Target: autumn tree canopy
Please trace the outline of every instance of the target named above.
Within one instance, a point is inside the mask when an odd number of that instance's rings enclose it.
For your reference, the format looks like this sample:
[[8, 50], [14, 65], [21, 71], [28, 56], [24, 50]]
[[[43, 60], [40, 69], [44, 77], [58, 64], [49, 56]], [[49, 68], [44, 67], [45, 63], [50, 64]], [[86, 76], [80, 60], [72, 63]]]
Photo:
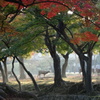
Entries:
[[[99, 1], [93, 0], [1, 0], [0, 6], [1, 6], [0, 10], [3, 11], [2, 15], [2, 16], [0, 17], [5, 18], [0, 21], [1, 29], [5, 28], [4, 27], [4, 22], [7, 23], [8, 21], [9, 23], [20, 13], [24, 13], [24, 10], [33, 5], [34, 6], [36, 5], [39, 9], [39, 16], [42, 16], [45, 20], [49, 26], [53, 28], [63, 40], [65, 40], [68, 45], [77, 53], [79, 57], [84, 79], [85, 83], [86, 91], [91, 93], [92, 89], [91, 74], [92, 50], [95, 44], [99, 39], [100, 31], [100, 12]], [[68, 27], [68, 23], [64, 22], [66, 21], [62, 19], [56, 19], [57, 16], [62, 14], [63, 12], [66, 16], [67, 18], [68, 14], [68, 11], [71, 11], [74, 19], [77, 20], [78, 27], [76, 27], [77, 31], [74, 29], [71, 30], [70, 25], [74, 25], [74, 21], [73, 23], [72, 21]], [[13, 5], [11, 6], [15, 8], [14, 9], [13, 11], [8, 13], [4, 11], [6, 8], [6, 11], [9, 5]], [[56, 26], [54, 22], [50, 23], [50, 22], [54, 17], [57, 21], [57, 22]], [[33, 9], [32, 8], [33, 12], [37, 10], [38, 9]], [[5, 17], [1, 17], [3, 16], [5, 16]], [[6, 22], [4, 21], [5, 20], [6, 20]], [[81, 24], [80, 22], [81, 20]]]
[[[12, 5], [17, 9], [13, 11], [8, 14], [8, 13], [7, 12], [6, 16], [11, 18], [12, 21], [13, 19], [16, 15], [17, 15], [20, 10], [21, 12], [23, 8], [26, 9], [26, 8], [31, 6], [33, 5], [37, 5], [41, 10], [41, 15], [42, 15], [48, 19], [50, 19], [54, 17], [62, 12], [65, 12], [70, 10], [72, 12], [76, 15], [80, 17], [81, 18], [82, 18], [84, 26], [86, 27], [90, 27], [94, 25], [94, 29], [99, 31], [100, 29], [100, 9], [97, 1], [95, 0], [67, 0], [69, 1], [63, 0], [1, 0], [0, 2], [0, 6], [4, 8], [8, 6], [8, 5]], [[81, 41], [90, 42], [88, 41], [93, 41], [97, 42], [98, 40], [98, 39], [97, 35], [96, 35], [91, 32], [87, 31], [87, 32], [80, 34], [81, 33], [76, 33], [74, 37], [71, 40], [71, 42], [75, 44], [79, 44]], [[7, 16], [8, 15], [9, 15], [9, 16]]]

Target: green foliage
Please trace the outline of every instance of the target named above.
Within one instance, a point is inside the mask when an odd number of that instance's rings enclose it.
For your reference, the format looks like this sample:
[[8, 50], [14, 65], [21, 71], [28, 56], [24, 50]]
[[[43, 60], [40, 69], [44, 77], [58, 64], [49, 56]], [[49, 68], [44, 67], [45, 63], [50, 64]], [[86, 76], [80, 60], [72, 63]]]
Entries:
[[70, 46], [66, 44], [66, 42], [61, 39], [59, 39], [57, 47], [57, 51], [62, 54], [65, 54], [66, 52], [71, 53], [74, 51], [70, 48]]
[[92, 32], [94, 34], [98, 35], [100, 32], [91, 28], [92, 27], [85, 27], [79, 31], [82, 33], [83, 33], [87, 31]]
[[[25, 12], [26, 16], [28, 13], [28, 17], [25, 17], [26, 20], [28, 20], [28, 22], [25, 26], [24, 29], [27, 30], [28, 34], [30, 31], [30, 30], [34, 30], [33, 31], [34, 34], [39, 33], [40, 33], [39, 30], [41, 31], [40, 37], [39, 35], [37, 39], [36, 37], [37, 41], [37, 44], [38, 42], [37, 47], [38, 49], [36, 51], [42, 51], [40, 52], [45, 51], [43, 50], [47, 47], [43, 46], [45, 44], [44, 41], [45, 29], [46, 31], [45, 27], [48, 23], [53, 25], [57, 26], [58, 22], [58, 20], [64, 20], [67, 24], [67, 21], [69, 21], [70, 16], [69, 16], [66, 18], [65, 19], [66, 13], [64, 17], [64, 13], [62, 13], [56, 16], [51, 19], [47, 19], [49, 20], [45, 19], [45, 17], [41, 15], [40, 16], [40, 11], [37, 7], [33, 6], [35, 7], [31, 7]], [[72, 51], [66, 43], [59, 38], [55, 38], [57, 34], [55, 30], [51, 27], [49, 26], [48, 32], [49, 30], [50, 39], [52, 42], [52, 44], [55, 44], [57, 48], [57, 50], [61, 53], [65, 53], [66, 51], [71, 52], [72, 52]], [[40, 47], [40, 50], [39, 49]]]
[[5, 15], [6, 14], [14, 13], [16, 11], [16, 7], [12, 5], [8, 4], [10, 5], [7, 5], [4, 11]]
[[96, 54], [100, 54], [100, 41], [98, 41], [95, 46], [93, 50], [94, 53]]

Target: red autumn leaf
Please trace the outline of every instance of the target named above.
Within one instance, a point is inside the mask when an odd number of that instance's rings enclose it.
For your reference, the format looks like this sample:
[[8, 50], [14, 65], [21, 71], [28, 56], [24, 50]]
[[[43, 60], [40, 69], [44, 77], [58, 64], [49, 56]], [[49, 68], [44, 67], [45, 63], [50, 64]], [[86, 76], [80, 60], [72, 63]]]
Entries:
[[91, 40], [89, 39], [88, 39], [84, 33], [82, 33], [80, 34], [81, 38], [81, 41], [84, 42], [89, 42]]
[[45, 15], [46, 13], [43, 9], [41, 12], [41, 15]]
[[79, 0], [71, 0], [71, 2], [76, 4]]
[[81, 38], [80, 37], [76, 37], [74, 38], [73, 38], [69, 41], [72, 43], [76, 45], [76, 44], [80, 44], [81, 40], [80, 42]]
[[86, 33], [82, 33], [85, 35], [87, 39], [87, 41], [90, 41], [88, 40], [93, 41], [97, 42], [98, 41], [98, 37], [94, 34], [90, 32], [84, 32]]
[[52, 8], [51, 11], [54, 12], [59, 13], [60, 11], [59, 7], [58, 9], [56, 8]]
[[100, 28], [99, 27], [95, 27], [95, 30], [100, 30]]
[[83, 42], [88, 42], [92, 41], [97, 42], [98, 41], [98, 37], [94, 34], [91, 32], [88, 31], [80, 34], [74, 34], [74, 38], [73, 38], [69, 41], [74, 44], [79, 44]]
[[34, 1], [35, 0], [22, 0], [23, 4], [26, 5], [32, 4]]
[[50, 11], [49, 13], [48, 11], [47, 18], [49, 18], [49, 19], [57, 15], [57, 13], [55, 12]]
[[53, 5], [55, 4], [50, 2], [49, 3], [47, 2], [45, 3], [40, 3], [39, 6], [40, 9], [46, 9], [51, 8], [52, 4]]
[[[57, 15], [59, 12], [66, 11], [67, 9], [67, 8], [61, 5], [59, 3], [55, 3], [55, 2], [46, 2], [46, 3], [41, 3], [41, 4], [39, 4], [39, 8], [43, 10], [45, 9], [48, 9], [46, 10], [47, 16], [48, 18], [51, 18]], [[57, 2], [63, 3], [63, 1], [59, 0], [60, 1], [54, 0], [54, 1], [57, 1]], [[44, 12], [41, 12], [42, 15], [44, 14]], [[50, 1], [50, 0], [49, 0]], [[51, 1], [52, 1], [52, 0]]]
[[92, 9], [92, 6], [89, 4], [84, 4], [84, 8]]
[[84, 9], [82, 9], [81, 15], [83, 16], [90, 17], [91, 17], [95, 14], [88, 9], [86, 8]]
[[75, 7], [74, 10], [81, 12], [82, 12], [82, 10], [79, 6], [75, 5], [73, 6]]

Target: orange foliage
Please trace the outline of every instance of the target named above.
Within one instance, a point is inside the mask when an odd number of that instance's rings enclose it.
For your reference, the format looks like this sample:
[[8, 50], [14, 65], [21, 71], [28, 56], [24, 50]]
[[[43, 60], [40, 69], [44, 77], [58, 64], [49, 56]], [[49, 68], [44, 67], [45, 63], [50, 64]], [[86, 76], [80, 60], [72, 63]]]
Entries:
[[81, 38], [80, 37], [76, 37], [72, 39], [71, 38], [70, 42], [76, 45], [76, 44], [80, 44], [81, 40]]
[[98, 41], [98, 37], [94, 34], [90, 32], [86, 32], [82, 33], [84, 34], [87, 40], [85, 41], [93, 41], [97, 42]]
[[5, 22], [1, 29], [0, 28], [0, 33], [1, 35], [8, 34], [10, 34], [7, 36], [15, 36], [19, 34], [20, 33], [16, 31], [15, 28], [6, 22]]
[[98, 37], [94, 34], [91, 32], [88, 31], [83, 33], [77, 34], [76, 35], [75, 33], [74, 38], [73, 38], [69, 41], [74, 44], [79, 44], [83, 42], [88, 42], [92, 41], [97, 42], [98, 41]]
[[[39, 5], [39, 8], [42, 9], [41, 13], [42, 15], [46, 14], [47, 16], [47, 18], [51, 18], [55, 16], [60, 12], [68, 10], [67, 9], [67, 8], [57, 3], [50, 2], [46, 3], [48, 2], [44, 3], [40, 3]], [[43, 10], [47, 9], [46, 12]], [[59, 2], [59, 1], [58, 0], [58, 2]]]

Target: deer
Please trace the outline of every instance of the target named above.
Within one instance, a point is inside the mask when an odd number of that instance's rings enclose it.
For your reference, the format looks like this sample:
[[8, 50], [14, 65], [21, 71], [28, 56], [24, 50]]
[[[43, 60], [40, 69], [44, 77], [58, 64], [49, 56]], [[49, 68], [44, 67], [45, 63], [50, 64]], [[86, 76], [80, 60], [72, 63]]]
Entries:
[[8, 73], [9, 77], [13, 77], [13, 75], [11, 71], [8, 71]]
[[40, 70], [39, 72], [38, 70], [38, 75], [39, 77], [42, 73], [44, 76], [44, 78], [46, 74], [50, 72], [51, 71], [46, 71]]

